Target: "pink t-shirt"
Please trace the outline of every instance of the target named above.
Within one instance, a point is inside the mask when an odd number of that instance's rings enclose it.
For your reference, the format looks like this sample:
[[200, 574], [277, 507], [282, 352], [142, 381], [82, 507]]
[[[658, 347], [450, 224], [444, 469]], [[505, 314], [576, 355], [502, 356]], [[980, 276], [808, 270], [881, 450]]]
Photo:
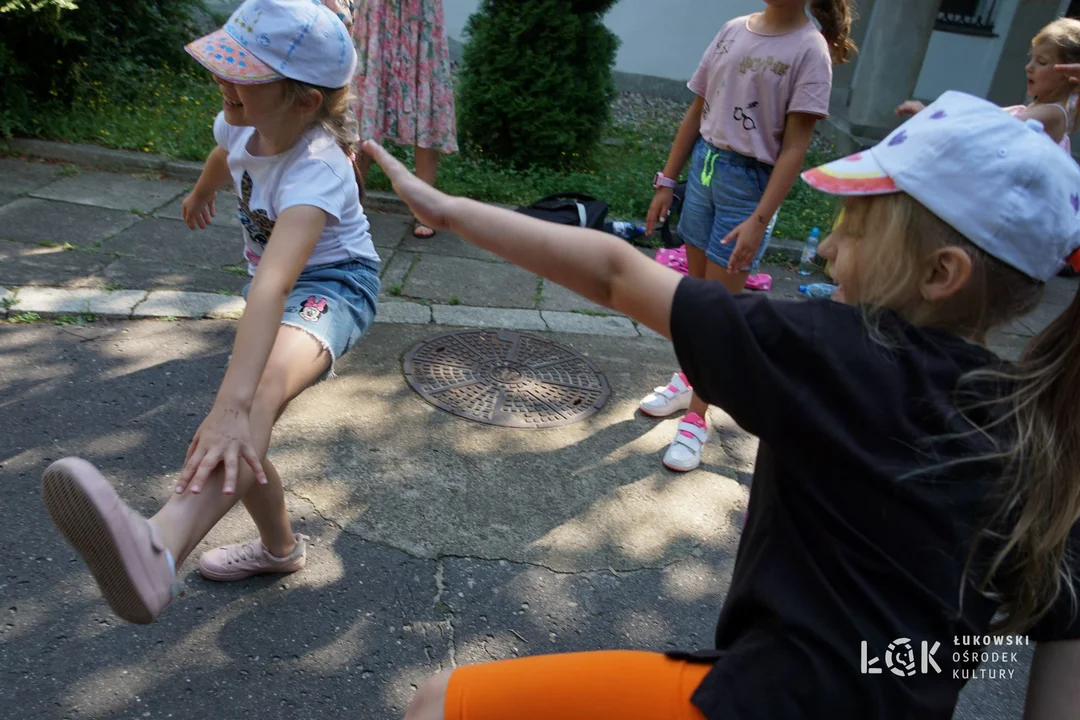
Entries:
[[828, 117], [832, 81], [832, 64], [826, 39], [812, 23], [790, 32], [779, 35], [762, 35], [749, 29], [749, 15], [726, 22], [705, 53], [687, 87], [705, 100], [700, 130], [702, 137], [713, 145], [774, 165], [780, 149], [788, 113], [799, 112]]
[[[1062, 109], [1066, 119], [1066, 132], [1058, 144], [1067, 152], [1071, 154], [1071, 141], [1068, 133], [1072, 130], [1068, 112], [1065, 108], [1055, 104], [1058, 107]], [[1014, 105], [1002, 109], [1014, 117], [1017, 117], [1029, 107], [1025, 105]]]

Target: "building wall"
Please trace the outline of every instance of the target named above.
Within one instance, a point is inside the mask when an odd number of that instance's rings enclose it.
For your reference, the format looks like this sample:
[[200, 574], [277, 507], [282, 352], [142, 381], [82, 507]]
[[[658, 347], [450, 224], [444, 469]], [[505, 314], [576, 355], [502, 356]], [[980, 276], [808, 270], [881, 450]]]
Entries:
[[[605, 23], [622, 41], [615, 64], [616, 71], [684, 81], [689, 80], [703, 53], [724, 22], [736, 16], [758, 11], [764, 6], [761, 0], [620, 0], [605, 17]], [[479, 0], [443, 0], [448, 36], [461, 41], [466, 21], [479, 5]]]
[[[999, 5], [995, 21], [996, 36], [989, 37], [937, 31], [933, 33], [916, 89], [915, 96], [921, 99], [934, 99], [950, 88], [986, 98], [1011, 23], [1017, 9], [1019, 0], [1003, 0]], [[1017, 95], [1015, 102], [1022, 102], [1024, 97], [1024, 83], [1023, 62], [1016, 68], [1017, 82]]]

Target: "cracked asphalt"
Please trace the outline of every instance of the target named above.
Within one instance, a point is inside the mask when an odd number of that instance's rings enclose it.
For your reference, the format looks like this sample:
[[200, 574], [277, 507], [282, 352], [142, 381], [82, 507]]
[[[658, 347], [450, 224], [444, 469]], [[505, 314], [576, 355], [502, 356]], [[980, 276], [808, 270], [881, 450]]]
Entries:
[[[13, 718], [316, 717], [400, 718], [416, 687], [432, 672], [455, 665], [538, 653], [613, 648], [708, 647], [732, 568], [757, 443], [715, 409], [710, 417], [718, 435], [707, 445], [702, 470], [677, 477], [658, 462], [676, 422], [648, 420], [635, 411], [640, 394], [668, 377], [676, 363], [669, 343], [648, 339], [557, 335], [552, 338], [587, 355], [604, 372], [613, 392], [603, 411], [581, 423], [551, 430], [507, 430], [471, 423], [435, 409], [415, 395], [401, 375], [401, 358], [412, 346], [444, 330], [435, 326], [379, 325], [339, 366], [340, 377], [312, 389], [295, 401], [277, 425], [271, 455], [286, 482], [289, 509], [297, 530], [312, 537], [308, 567], [300, 573], [225, 585], [203, 581], [190, 560], [180, 571], [184, 592], [152, 626], [129, 626], [112, 617], [84, 566], [50, 524], [39, 496], [40, 473], [53, 459], [77, 453], [97, 463], [134, 507], [149, 515], [165, 500], [191, 435], [210, 405], [230, 351], [235, 325], [232, 321], [139, 322], [63, 327], [48, 324], [0, 326], [0, 517], [8, 543], [0, 559], [0, 715]], [[1008, 683], [975, 681], [957, 718], [1004, 718], [1018, 716], [1027, 667]], [[204, 547], [249, 539], [255, 529], [242, 510], [235, 510], [207, 537]]]

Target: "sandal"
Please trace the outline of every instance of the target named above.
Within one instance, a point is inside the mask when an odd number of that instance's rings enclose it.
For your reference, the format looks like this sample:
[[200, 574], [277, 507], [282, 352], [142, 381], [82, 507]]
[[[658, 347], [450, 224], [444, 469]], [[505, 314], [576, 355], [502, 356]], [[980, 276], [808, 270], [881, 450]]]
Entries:
[[433, 229], [429, 228], [417, 219], [414, 218], [413, 223], [413, 228], [412, 233], [413, 237], [421, 239], [428, 239], [434, 237], [436, 233]]

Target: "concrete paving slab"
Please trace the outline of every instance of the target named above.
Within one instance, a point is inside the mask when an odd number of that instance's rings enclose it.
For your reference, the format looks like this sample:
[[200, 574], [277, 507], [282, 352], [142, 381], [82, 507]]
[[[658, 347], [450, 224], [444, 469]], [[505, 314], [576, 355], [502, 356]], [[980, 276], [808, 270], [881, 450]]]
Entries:
[[338, 379], [318, 386], [295, 400], [275, 431], [280, 441], [271, 457], [294, 491], [314, 502], [326, 518], [363, 537], [428, 559], [448, 555], [538, 563], [561, 572], [659, 567], [689, 556], [696, 547], [734, 548], [757, 444], [721, 413], [711, 415], [717, 436], [705, 447], [703, 469], [681, 477], [665, 470], [660, 461], [675, 431], [676, 420], [655, 422], [637, 412], [639, 398], [669, 376], [677, 364], [671, 349], [634, 339], [535, 333], [584, 354], [601, 369], [613, 393], [601, 412], [577, 424], [542, 430], [511, 430], [471, 422], [434, 408], [415, 393], [402, 375], [402, 356], [419, 343], [450, 330], [443, 326], [376, 325], [356, 348], [338, 362]]
[[629, 337], [638, 337], [638, 333], [632, 321], [625, 317], [617, 316], [592, 316], [585, 314], [569, 312], [543, 311], [542, 316], [551, 331], [558, 332]]
[[224, 291], [239, 293], [250, 278], [246, 275], [240, 275], [225, 271], [219, 268], [202, 268], [189, 265], [167, 264], [140, 258], [123, 257], [109, 264], [105, 269], [103, 274], [107, 282], [125, 288], [135, 288], [148, 290], [169, 289], [217, 293]]
[[491, 328], [544, 331], [548, 329], [539, 311], [529, 310], [494, 308], [465, 306], [434, 305], [432, 309], [434, 320], [437, 324], [456, 326], [482, 328]]
[[489, 263], [481, 260], [428, 254], [422, 256], [405, 282], [403, 294], [409, 297], [425, 299], [438, 303], [450, 303], [456, 298], [462, 305], [505, 308], [535, 308], [540, 278], [520, 268], [504, 263]]
[[239, 317], [244, 312], [245, 302], [242, 297], [199, 292], [183, 292], [167, 290], [151, 291], [142, 302], [135, 306], [132, 313], [132, 318], [151, 317], [197, 318], [212, 317], [220, 318], [227, 317]]
[[373, 242], [385, 260], [389, 255], [389, 251], [398, 248], [410, 227], [406, 216], [381, 213], [369, 213], [368, 218], [371, 225], [371, 231]]
[[582, 310], [592, 313], [602, 313], [606, 315], [619, 315], [615, 311], [592, 302], [562, 286], [544, 279], [540, 306], [540, 310], [562, 311], [566, 312], [578, 310]]
[[147, 292], [140, 290], [121, 290], [37, 288], [20, 288], [19, 295], [19, 310], [23, 312], [33, 312], [45, 317], [66, 314], [92, 313], [103, 318], [116, 317], [125, 318], [130, 316], [133, 307], [147, 296]]
[[36, 197], [99, 207], [148, 213], [162, 207], [181, 194], [186, 187], [183, 183], [167, 180], [153, 180], [148, 178], [111, 173], [85, 172], [72, 177], [61, 179], [34, 191], [32, 195]]
[[391, 287], [395, 285], [402, 285], [408, 272], [419, 256], [418, 254], [401, 251], [396, 251], [388, 261], [384, 259], [383, 268], [383, 273], [381, 277], [383, 294], [388, 293]]
[[491, 261], [496, 262], [503, 262], [498, 256], [476, 247], [458, 236], [448, 232], [440, 232], [430, 238], [416, 238], [411, 235], [411, 225], [400, 247], [407, 251]]
[[0, 282], [13, 286], [93, 287], [104, 285], [103, 270], [113, 258], [102, 254], [77, 250], [66, 250], [60, 247], [45, 247], [4, 240], [0, 240]]
[[207, 268], [217, 268], [243, 260], [243, 244], [241, 235], [234, 229], [218, 227], [191, 230], [182, 221], [162, 218], [146, 218], [107, 240], [101, 246], [101, 251], [128, 255], [169, 265], [186, 265]]
[[29, 161], [18, 158], [0, 158], [0, 192], [16, 195], [29, 192], [48, 184], [60, 176], [62, 169], [60, 165]]
[[22, 198], [0, 207], [0, 238], [35, 244], [42, 241], [70, 244], [81, 247], [90, 247], [136, 223], [140, 218], [130, 212], [68, 203], [62, 203], [32, 198]]
[[412, 302], [388, 300], [383, 299], [379, 301], [375, 322], [382, 323], [427, 324], [432, 321], [432, 312], [429, 306]]
[[[219, 191], [215, 204], [215, 216], [211, 222], [211, 227], [220, 228], [231, 228], [237, 230], [242, 228], [238, 214], [237, 198], [230, 190]], [[182, 204], [189, 190], [189, 186], [185, 186], [184, 191], [174, 200], [158, 210], [153, 214], [157, 217], [182, 220]]]

